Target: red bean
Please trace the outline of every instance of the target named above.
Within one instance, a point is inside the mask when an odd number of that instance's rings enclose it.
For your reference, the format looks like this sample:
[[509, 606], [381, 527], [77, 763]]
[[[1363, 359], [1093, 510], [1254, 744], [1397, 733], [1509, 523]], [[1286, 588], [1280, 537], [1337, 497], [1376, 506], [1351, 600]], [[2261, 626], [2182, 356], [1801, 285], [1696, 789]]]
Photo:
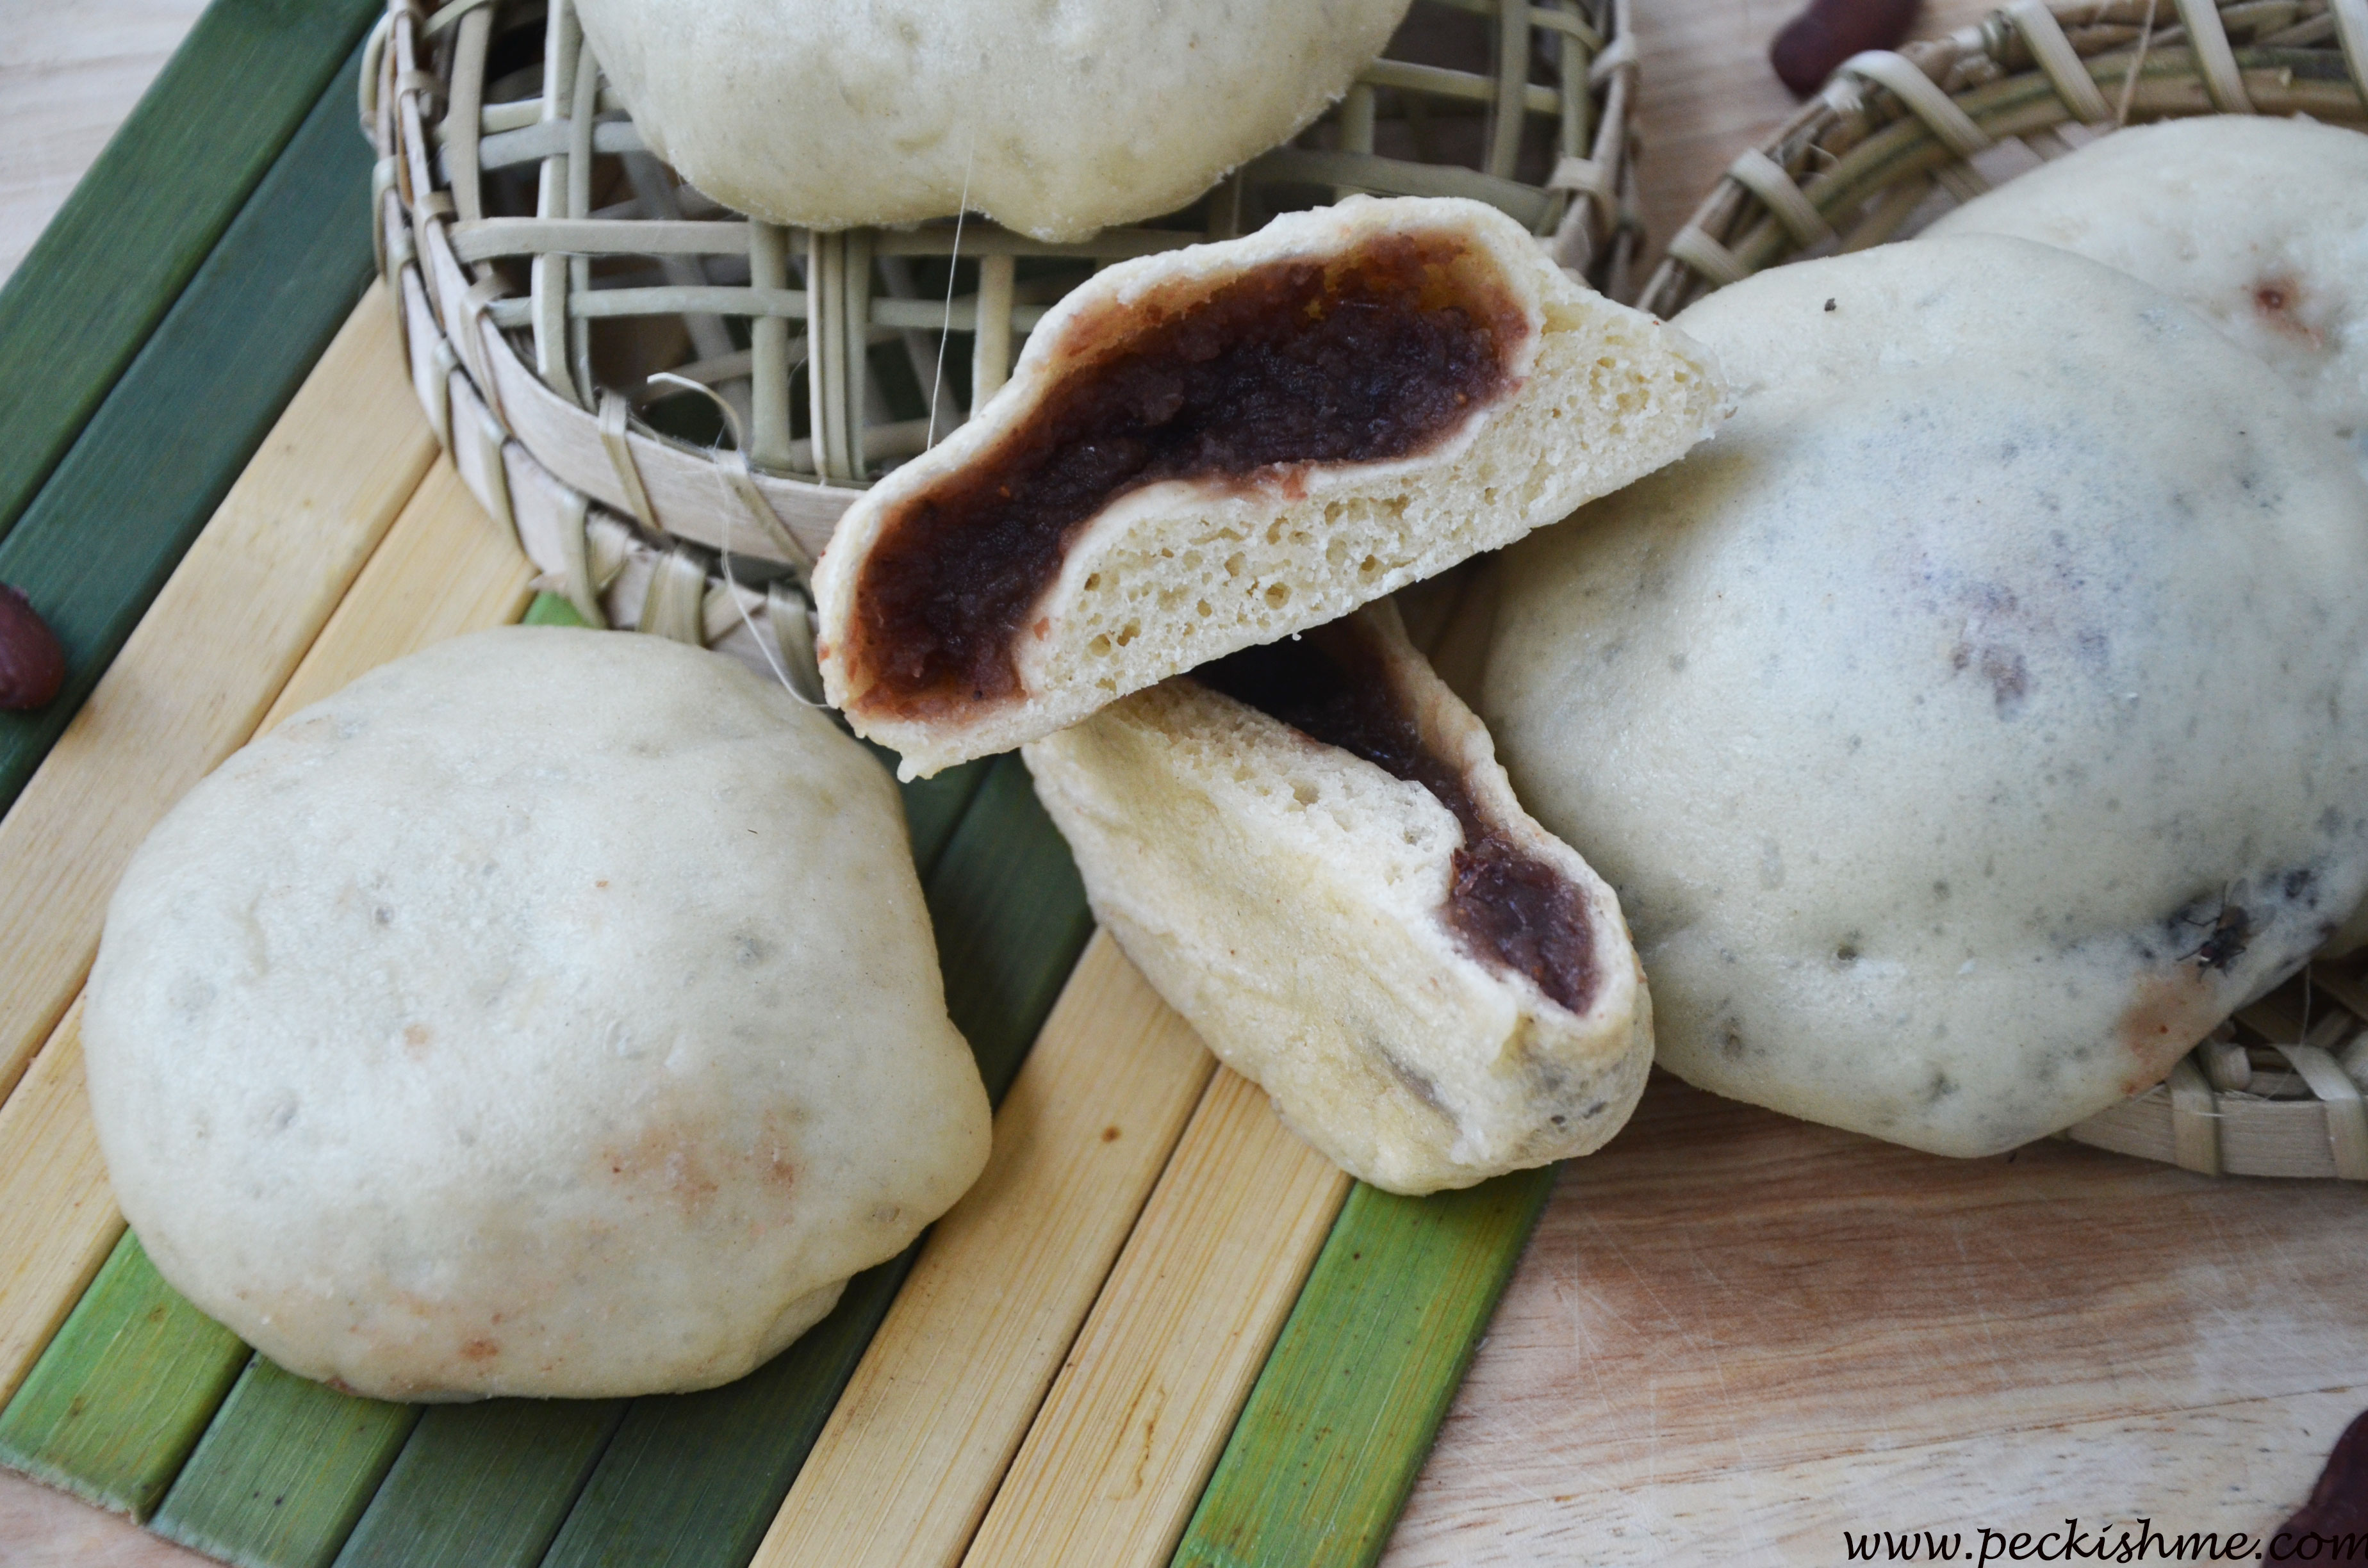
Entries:
[[1770, 47], [1770, 60], [1779, 79], [1799, 98], [1813, 94], [1843, 62], [1861, 51], [1894, 48], [1907, 36], [1918, 9], [1918, 0], [1815, 0], [1778, 33]]
[[2334, 1555], [2335, 1544], [2343, 1540], [2368, 1543], [2368, 1413], [2362, 1414], [2337, 1440], [2324, 1471], [2305, 1505], [2269, 1540], [2266, 1564], [2344, 1561]]
[[66, 676], [66, 659], [58, 639], [20, 591], [0, 583], [0, 710], [29, 710], [42, 707], [55, 698]]

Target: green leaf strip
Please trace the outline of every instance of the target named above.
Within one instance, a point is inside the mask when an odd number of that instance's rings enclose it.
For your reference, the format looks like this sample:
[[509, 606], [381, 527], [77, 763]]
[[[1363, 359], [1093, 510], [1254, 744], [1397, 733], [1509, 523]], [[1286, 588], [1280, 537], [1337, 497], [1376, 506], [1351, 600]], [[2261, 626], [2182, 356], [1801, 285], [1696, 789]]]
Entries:
[[1353, 1189], [1241, 1414], [1172, 1561], [1176, 1568], [1370, 1568], [1384, 1548], [1435, 1436], [1554, 1183], [1554, 1166], [1505, 1176], [1463, 1191], [1410, 1199], [1360, 1184]]
[[[0, 291], [0, 539], [5, 536], [254, 190], [380, 8], [372, 0], [214, 0]], [[354, 134], [349, 91], [345, 129]]]
[[126, 1232], [0, 1417], [0, 1462], [99, 1505], [143, 1519], [156, 1507], [250, 1355], [235, 1335], [199, 1312], [161, 1278], [131, 1233]]
[[420, 1417], [420, 1407], [343, 1395], [255, 1356], [171, 1488], [151, 1525], [157, 1533], [242, 1568], [328, 1568]]
[[[348, 314], [370, 276], [370, 151], [354, 126], [356, 50], [259, 183], [0, 545], [0, 579], [22, 590], [63, 642], [70, 665], [65, 690], [34, 713], [0, 712], [0, 812], [12, 803]], [[0, 353], [0, 483], [14, 483], [12, 395], [49, 396], [50, 373], [17, 349]], [[213, 82], [217, 110], [235, 100], [250, 83]], [[211, 126], [184, 125], [179, 131], [195, 143], [222, 134]], [[63, 265], [37, 250], [26, 267]], [[234, 11], [305, 9], [242, 4]], [[278, 71], [276, 63], [248, 73], [257, 82]], [[351, 0], [321, 8], [345, 15]]]

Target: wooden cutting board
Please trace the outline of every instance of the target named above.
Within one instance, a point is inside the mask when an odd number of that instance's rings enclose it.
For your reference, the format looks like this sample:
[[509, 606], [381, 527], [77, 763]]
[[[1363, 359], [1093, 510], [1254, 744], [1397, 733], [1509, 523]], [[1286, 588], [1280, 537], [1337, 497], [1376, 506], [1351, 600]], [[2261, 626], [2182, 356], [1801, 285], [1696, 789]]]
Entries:
[[1945, 1160], [1724, 1101], [1657, 1074], [1635, 1119], [1605, 1152], [1567, 1166], [1383, 1559], [1388, 1565], [1847, 1562], [1844, 1531], [1958, 1531], [1970, 1557], [1983, 1526], [2009, 1533], [2151, 1517], [2163, 1531], [2273, 1530], [2306, 1495], [2338, 1432], [2368, 1403], [2368, 1195], [2351, 1184], [2211, 1177], [2054, 1141], [1988, 1160]]

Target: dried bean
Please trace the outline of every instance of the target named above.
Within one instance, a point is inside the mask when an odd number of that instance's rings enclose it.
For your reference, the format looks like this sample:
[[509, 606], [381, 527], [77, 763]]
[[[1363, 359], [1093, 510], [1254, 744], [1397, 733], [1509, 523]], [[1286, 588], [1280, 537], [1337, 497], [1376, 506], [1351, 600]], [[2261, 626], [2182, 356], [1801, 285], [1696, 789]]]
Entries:
[[58, 639], [19, 590], [0, 583], [0, 710], [22, 710], [40, 708], [54, 699], [66, 678], [66, 659]]
[[1861, 51], [1895, 48], [1907, 35], [1917, 13], [1918, 0], [1815, 0], [1779, 32], [1770, 47], [1770, 59], [1776, 74], [1798, 98], [1815, 92], [1843, 62]]
[[[2325, 1469], [2305, 1505], [2271, 1538], [2265, 1563], [2274, 1564], [2317, 1561], [2321, 1562], [2368, 1560], [2368, 1413], [2363, 1413], [2338, 1437]], [[2335, 1543], [2348, 1538], [2356, 1545], [2359, 1555], [2335, 1556]]]

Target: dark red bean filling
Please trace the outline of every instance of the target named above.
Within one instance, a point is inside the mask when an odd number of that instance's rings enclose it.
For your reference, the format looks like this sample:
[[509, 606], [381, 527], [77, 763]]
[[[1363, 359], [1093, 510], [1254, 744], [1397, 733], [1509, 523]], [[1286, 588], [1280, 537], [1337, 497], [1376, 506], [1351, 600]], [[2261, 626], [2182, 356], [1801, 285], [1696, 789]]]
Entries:
[[1573, 1012], [1585, 1011], [1597, 985], [1591, 931], [1578, 891], [1554, 869], [1527, 854], [1483, 812], [1456, 767], [1425, 747], [1416, 716], [1404, 706], [1372, 635], [1353, 621], [1341, 621], [1290, 640], [1242, 651], [1193, 671], [1193, 677], [1328, 744], [1347, 750], [1401, 779], [1420, 784], [1453, 813], [1463, 830], [1463, 845], [1454, 852], [1446, 917], [1469, 952], [1484, 960], [1528, 975], [1548, 997]]
[[884, 523], [859, 579], [848, 660], [871, 679], [850, 706], [910, 718], [1019, 693], [1013, 645], [1082, 527], [1116, 497], [1161, 480], [1284, 483], [1291, 466], [1405, 459], [1441, 442], [1511, 385], [1507, 365], [1530, 329], [1492, 266], [1450, 233], [1382, 236], [1348, 257], [1275, 263], [1217, 287], [1178, 282], [1174, 297], [1073, 323], [1074, 337], [1110, 339], [1109, 348], [1069, 372], [1033, 414], [988, 453], [907, 501]]

